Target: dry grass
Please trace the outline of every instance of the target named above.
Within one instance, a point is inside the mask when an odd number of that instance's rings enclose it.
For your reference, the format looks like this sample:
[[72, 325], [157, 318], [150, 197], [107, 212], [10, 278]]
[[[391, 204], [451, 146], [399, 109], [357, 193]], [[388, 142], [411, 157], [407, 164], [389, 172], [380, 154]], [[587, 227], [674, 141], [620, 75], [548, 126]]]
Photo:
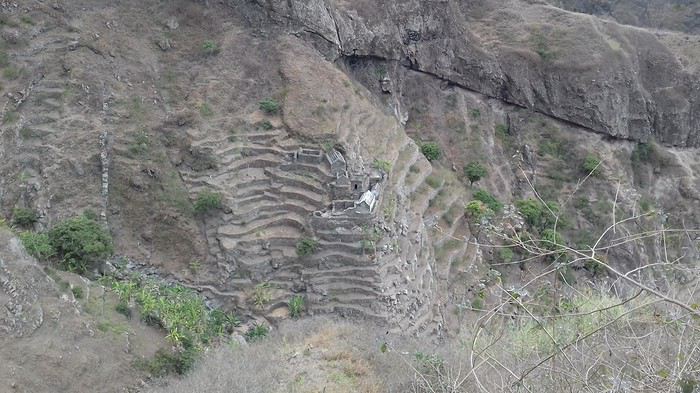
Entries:
[[[407, 381], [411, 374], [403, 373], [403, 365], [396, 359], [392, 360], [393, 354], [380, 352], [379, 335], [370, 329], [332, 320], [316, 318], [282, 324], [268, 339], [244, 346], [229, 345], [213, 350], [190, 375], [183, 379], [153, 390], [152, 393], [228, 392], [259, 393], [282, 392], [370, 393], [389, 392], [404, 392], [405, 387], [394, 386], [395, 381]], [[401, 374], [387, 378], [387, 374]]]

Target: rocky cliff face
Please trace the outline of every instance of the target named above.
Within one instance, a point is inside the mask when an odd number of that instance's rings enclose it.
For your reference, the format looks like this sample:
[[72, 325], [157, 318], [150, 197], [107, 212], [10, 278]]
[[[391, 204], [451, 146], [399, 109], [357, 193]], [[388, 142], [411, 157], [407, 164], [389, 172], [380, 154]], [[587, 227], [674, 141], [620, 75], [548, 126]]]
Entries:
[[[516, 105], [532, 109], [591, 130], [621, 138], [644, 141], [654, 139], [668, 145], [698, 146], [698, 78], [694, 66], [686, 65], [651, 33], [564, 11], [547, 5], [513, 1], [507, 3], [482, 1], [469, 3], [404, 1], [385, 3], [380, 6], [356, 2], [295, 2], [272, 1], [260, 4], [269, 9], [272, 17], [282, 21], [295, 21], [306, 30], [335, 45], [339, 56], [376, 57], [401, 63], [405, 67], [431, 74], [467, 89]], [[688, 47], [697, 47], [698, 42], [686, 42]]]
[[550, 3], [572, 11], [585, 13], [614, 19], [620, 23], [643, 27], [648, 27], [685, 32], [693, 34], [700, 32], [700, 5], [693, 1], [678, 0], [672, 1], [654, 0], [656, 1], [629, 0], [610, 2], [605, 2], [585, 0], [557, 0]]

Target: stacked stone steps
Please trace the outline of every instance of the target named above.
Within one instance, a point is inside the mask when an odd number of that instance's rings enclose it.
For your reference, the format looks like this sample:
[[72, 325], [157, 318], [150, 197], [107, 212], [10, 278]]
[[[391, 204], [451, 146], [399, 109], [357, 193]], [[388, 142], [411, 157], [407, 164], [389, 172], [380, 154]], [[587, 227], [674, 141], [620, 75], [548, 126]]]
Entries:
[[289, 213], [275, 217], [272, 217], [265, 219], [253, 221], [244, 225], [234, 225], [226, 224], [221, 226], [218, 230], [219, 236], [237, 237], [241, 238], [247, 235], [273, 227], [285, 226], [295, 228], [301, 230], [305, 227], [303, 218], [297, 214]]
[[280, 187], [279, 191], [279, 195], [285, 198], [292, 200], [301, 200], [309, 204], [314, 204], [319, 206], [319, 209], [325, 206], [331, 202], [328, 199], [328, 198], [312, 192], [304, 188], [295, 187], [286, 185]]
[[380, 313], [376, 312], [369, 307], [362, 306], [354, 303], [340, 303], [336, 301], [330, 301], [324, 302], [317, 300], [312, 302], [309, 310], [312, 315], [325, 314], [332, 314], [339, 315], [346, 318], [354, 318], [367, 320], [371, 320], [378, 323], [385, 323], [387, 319], [386, 313]]
[[312, 178], [291, 173], [276, 169], [267, 169], [266, 167], [265, 172], [273, 182], [277, 182], [285, 185], [307, 190], [312, 193], [320, 196], [326, 194], [323, 184]]

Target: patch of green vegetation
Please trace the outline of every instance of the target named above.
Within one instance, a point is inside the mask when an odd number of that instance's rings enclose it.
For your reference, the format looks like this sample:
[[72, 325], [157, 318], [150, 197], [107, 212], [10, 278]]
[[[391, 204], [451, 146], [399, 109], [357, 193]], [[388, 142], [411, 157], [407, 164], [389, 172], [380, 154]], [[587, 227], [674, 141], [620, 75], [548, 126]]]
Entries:
[[269, 98], [259, 102], [259, 109], [269, 115], [277, 114], [281, 108], [281, 105], [276, 101], [272, 99]]
[[373, 162], [373, 167], [383, 172], [388, 174], [390, 172], [391, 168], [391, 164], [389, 161], [376, 159]]
[[503, 124], [497, 124], [494, 129], [496, 137], [503, 142], [507, 141], [510, 136], [510, 134], [509, 130], [507, 126]]
[[482, 189], [478, 189], [473, 196], [476, 200], [483, 202], [487, 206], [495, 213], [500, 213], [503, 208], [503, 204], [499, 201], [493, 195], [486, 191]]
[[304, 310], [304, 299], [301, 295], [296, 295], [290, 299], [288, 305], [290, 316], [293, 318], [299, 318]]
[[222, 207], [222, 198], [221, 194], [209, 191], [203, 191], [198, 195], [196, 200], [194, 204], [194, 212], [199, 215], [204, 215], [209, 213]]
[[471, 162], [464, 167], [464, 174], [470, 182], [471, 186], [475, 182], [480, 180], [487, 175], [487, 170], [481, 163], [477, 162]]
[[206, 40], [202, 45], [202, 53], [206, 56], [212, 56], [216, 55], [220, 53], [220, 48], [217, 43], [211, 40]]
[[421, 144], [420, 148], [422, 153], [428, 161], [435, 161], [441, 158], [442, 152], [439, 145], [434, 142], [428, 142]]
[[648, 198], [644, 197], [642, 197], [639, 202], [640, 209], [642, 213], [648, 213], [654, 211], [655, 207], [654, 206], [654, 201]]
[[478, 109], [473, 109], [468, 113], [470, 113], [470, 117], [473, 119], [479, 119], [481, 115], [480, 110]]
[[56, 251], [52, 245], [47, 234], [30, 232], [22, 232], [19, 236], [22, 243], [27, 252], [34, 257], [40, 260], [46, 260], [56, 255]]
[[319, 246], [319, 243], [316, 239], [308, 238], [303, 238], [298, 241], [296, 245], [296, 252], [298, 256], [302, 257], [314, 254], [318, 250]]
[[448, 109], [455, 109], [457, 106], [457, 95], [453, 93], [449, 95], [448, 95], [445, 100], [445, 104]]
[[23, 71], [23, 70], [14, 66], [11, 65], [6, 67], [3, 70], [3, 77], [9, 80], [14, 80], [18, 78], [22, 75]]
[[142, 319], [149, 324], [163, 328], [168, 332], [167, 338], [178, 348], [183, 349], [194, 348], [198, 350], [209, 344], [216, 338], [231, 332], [240, 322], [233, 314], [224, 313], [220, 310], [212, 310], [207, 307], [203, 298], [193, 291], [180, 285], [171, 285], [144, 278], [136, 276], [124, 281], [115, 280], [111, 281], [111, 288], [119, 297], [121, 303], [127, 305], [132, 302], [136, 304]]
[[539, 230], [543, 230], [553, 225], [555, 218], [550, 211], [550, 210], [556, 214], [558, 211], [558, 207], [554, 202], [549, 202], [546, 206], [538, 200], [532, 199], [528, 199], [524, 200], [518, 200], [515, 204], [519, 211], [525, 219], [528, 225]]
[[182, 350], [172, 351], [161, 349], [157, 351], [153, 358], [146, 360], [139, 360], [135, 362], [135, 367], [145, 371], [153, 377], [160, 378], [169, 375], [183, 375], [191, 369], [198, 357], [197, 351], [191, 348]]
[[631, 155], [631, 160], [633, 164], [640, 165], [649, 164], [655, 167], [663, 167], [669, 165], [670, 159], [667, 154], [665, 155], [663, 149], [654, 143], [638, 143], [636, 146]]
[[563, 282], [569, 285], [574, 285], [577, 281], [575, 276], [573, 272], [573, 269], [566, 265], [558, 269], [557, 270], [557, 277]]
[[393, 197], [385, 199], [388, 201], [385, 204], [383, 211], [385, 221], [389, 222], [393, 220], [395, 215], [397, 204], [396, 199]]
[[607, 269], [606, 269], [604, 265], [597, 260], [595, 259], [586, 259], [584, 263], [584, 268], [595, 276], [601, 275], [605, 273]]
[[543, 155], [548, 155], [554, 158], [559, 159], [565, 159], [567, 154], [567, 150], [562, 141], [555, 139], [551, 138], [547, 138], [540, 141], [539, 148], [539, 153]]
[[125, 102], [124, 104], [129, 113], [128, 117], [133, 119], [139, 122], [143, 121], [147, 111], [145, 106], [143, 104], [143, 98], [136, 96], [130, 98], [130, 100]]
[[34, 225], [38, 220], [38, 216], [35, 210], [24, 208], [13, 208], [12, 220], [11, 222], [13, 226], [28, 228]]
[[261, 128], [264, 130], [270, 130], [274, 129], [274, 125], [268, 120], [264, 120], [258, 124], [260, 128]]
[[129, 152], [133, 155], [142, 155], [148, 152], [150, 144], [150, 139], [148, 134], [144, 131], [139, 131], [135, 136], [133, 141], [128, 148]]
[[188, 216], [192, 215], [194, 209], [187, 190], [183, 184], [181, 179], [176, 171], [169, 171], [162, 177], [162, 190], [159, 191], [158, 198], [165, 203], [175, 208], [184, 214]]
[[256, 323], [247, 331], [245, 335], [247, 340], [250, 342], [258, 341], [264, 339], [268, 335], [269, 331], [268, 327], [261, 324]]
[[60, 258], [62, 269], [82, 274], [94, 268], [98, 262], [112, 255], [113, 251], [112, 237], [99, 223], [85, 215], [81, 215], [64, 221], [53, 227], [47, 234], [51, 245], [56, 251], [56, 255]]
[[19, 116], [17, 112], [15, 111], [9, 111], [5, 113], [4, 120], [3, 118], [4, 123], [11, 124], [16, 122], [19, 118]]
[[262, 283], [255, 286], [253, 293], [253, 301], [255, 305], [258, 309], [262, 309], [272, 300], [271, 288], [269, 283]]
[[213, 116], [214, 113], [212, 108], [211, 107], [208, 103], [202, 103], [199, 107], [199, 111], [201, 116], [205, 118], [209, 118]]
[[426, 178], [425, 181], [431, 188], [436, 189], [441, 187], [443, 183], [443, 179], [439, 176], [435, 174], [432, 174]]
[[503, 263], [508, 263], [512, 262], [514, 257], [514, 253], [512, 249], [510, 248], [500, 248], [498, 252], [498, 259]]
[[584, 173], [593, 176], [598, 176], [601, 172], [601, 167], [602, 167], [600, 158], [596, 155], [592, 154], [588, 154], [585, 158], [581, 168]]
[[121, 314], [127, 318], [127, 319], [131, 319], [132, 315], [131, 309], [130, 309], [128, 305], [129, 304], [124, 301], [120, 301], [115, 307], [115, 311], [120, 314]]
[[556, 57], [556, 52], [551, 49], [550, 44], [548, 39], [544, 33], [538, 31], [531, 35], [531, 39], [534, 51], [538, 54], [543, 61], [548, 62], [554, 60]]
[[465, 207], [466, 214], [472, 218], [477, 222], [481, 222], [483, 219], [491, 217], [494, 213], [484, 202], [477, 200], [469, 201]]
[[[449, 128], [448, 129], [457, 134], [462, 135], [466, 133], [466, 126], [465, 122], [461, 119], [453, 116], [448, 116], [445, 121], [445, 125]], [[477, 125], [472, 125], [473, 127]]]
[[83, 288], [79, 286], [73, 286], [71, 289], [71, 291], [76, 299], [82, 299], [84, 295], [83, 292]]
[[20, 17], [20, 21], [25, 24], [29, 25], [33, 25], [35, 24], [32, 18], [28, 15], [23, 15], [21, 16]]
[[0, 67], [4, 67], [2, 68], [9, 66], [10, 62], [8, 53], [3, 49], [0, 49]]

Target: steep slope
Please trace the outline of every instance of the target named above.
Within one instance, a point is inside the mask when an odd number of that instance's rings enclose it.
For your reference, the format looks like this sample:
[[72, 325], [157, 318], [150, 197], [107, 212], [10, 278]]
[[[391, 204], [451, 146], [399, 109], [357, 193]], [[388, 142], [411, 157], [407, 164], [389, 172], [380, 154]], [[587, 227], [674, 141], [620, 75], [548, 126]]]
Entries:
[[[97, 387], [104, 392], [120, 392], [137, 387], [146, 374], [133, 366], [134, 362], [152, 356], [159, 347], [165, 346], [163, 335], [154, 329], [129, 320], [113, 311], [111, 298], [106, 300], [102, 287], [71, 275], [47, 274], [40, 265], [25, 253], [19, 241], [5, 229], [0, 229], [0, 330], [0, 363], [0, 392], [22, 392], [93, 391]], [[75, 288], [81, 288], [81, 297], [73, 296], [79, 291]]]
[[[651, 139], [676, 146], [697, 146], [698, 79], [694, 65], [686, 66], [651, 33], [640, 29], [629, 28], [542, 4], [531, 4], [523, 1], [493, 2], [425, 2], [406, 0], [373, 7], [364, 2], [332, 2], [328, 9], [318, 2], [259, 2], [268, 9], [272, 18], [282, 21], [292, 20], [334, 45], [337, 56], [373, 57], [399, 62], [405, 67], [430, 74], [473, 91], [519, 106], [526, 107], [597, 132], [621, 138], [645, 141]], [[696, 47], [698, 42], [687, 41], [683, 46]]]

